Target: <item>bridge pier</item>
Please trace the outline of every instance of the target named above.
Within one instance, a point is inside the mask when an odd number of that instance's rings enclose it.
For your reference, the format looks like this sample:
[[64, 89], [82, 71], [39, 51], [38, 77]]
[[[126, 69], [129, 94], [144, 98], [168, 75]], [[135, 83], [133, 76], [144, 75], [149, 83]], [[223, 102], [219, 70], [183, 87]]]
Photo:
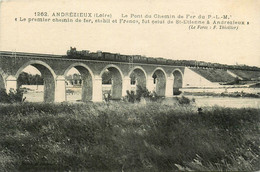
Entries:
[[130, 92], [131, 86], [131, 78], [127, 76], [123, 78], [123, 82], [122, 93], [122, 97], [126, 96], [128, 94], [126, 93], [128, 89]]
[[101, 102], [103, 101], [102, 88], [102, 78], [98, 76], [97, 76], [93, 78], [93, 92], [92, 101], [95, 102]]
[[18, 89], [17, 88], [17, 78], [11, 75], [7, 77], [6, 80], [6, 92], [9, 93], [9, 91], [13, 89], [14, 90]]
[[90, 72], [82, 72], [82, 85], [81, 83], [82, 87], [82, 100], [83, 102], [92, 101], [93, 87], [92, 76], [88, 73]]
[[155, 91], [154, 88], [154, 78], [152, 76], [148, 76], [147, 79], [147, 84], [146, 89], [147, 87], [148, 91], [152, 91], [151, 92]]
[[1, 74], [0, 72], [0, 89], [5, 89], [6, 85], [5, 87], [5, 80]]
[[65, 82], [66, 80], [64, 76], [57, 76], [56, 81], [55, 97], [55, 102], [62, 102], [66, 101], [66, 82]]
[[167, 77], [166, 84], [165, 97], [172, 97], [173, 95], [173, 87], [174, 79], [171, 77]]

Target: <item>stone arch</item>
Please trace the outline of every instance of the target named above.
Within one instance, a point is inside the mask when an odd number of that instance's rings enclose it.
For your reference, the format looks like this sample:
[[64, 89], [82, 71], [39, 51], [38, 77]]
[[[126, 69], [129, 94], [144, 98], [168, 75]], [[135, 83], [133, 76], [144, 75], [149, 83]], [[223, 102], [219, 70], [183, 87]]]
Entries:
[[68, 67], [64, 73], [64, 76], [66, 76], [69, 70], [73, 68], [73, 67], [77, 69], [81, 75], [82, 83], [82, 90], [81, 99], [83, 102], [88, 101], [92, 101], [93, 97], [93, 80], [94, 76], [92, 71], [86, 64], [82, 63], [74, 63]]
[[109, 68], [116, 68], [119, 72], [122, 78], [124, 77], [124, 76], [120, 68], [117, 66], [113, 64], [108, 64], [110, 65], [105, 66], [105, 68], [103, 68], [103, 69], [100, 73], [100, 77], [102, 77], [103, 73]]
[[0, 70], [0, 89], [5, 89], [6, 88], [5, 85], [6, 85], [5, 80], [6, 76], [3, 70], [1, 68]]
[[30, 65], [34, 67], [39, 70], [41, 74], [44, 79], [44, 102], [54, 102], [55, 96], [55, 91], [56, 85], [55, 78], [56, 80], [56, 75], [52, 68], [46, 63], [42, 61], [38, 60], [31, 60], [20, 67], [19, 69], [16, 73], [15, 78], [18, 78], [20, 74], [26, 67]]
[[179, 69], [175, 69], [172, 71], [173, 81], [173, 93], [174, 95], [176, 94], [180, 94], [178, 93], [180, 88], [182, 88], [183, 82], [183, 74], [181, 70]]
[[159, 67], [157, 67], [157, 68], [153, 70], [152, 75], [153, 75], [155, 71], [160, 70], [164, 73], [165, 77], [165, 79], [167, 75], [163, 68]]
[[[101, 71], [100, 75], [101, 79], [102, 77], [104, 73], [104, 72], [108, 70], [110, 72], [111, 76], [112, 83], [111, 88], [111, 98], [114, 99], [120, 99], [122, 96], [123, 75], [122, 72], [118, 66], [111, 64], [109, 65], [108, 65]], [[103, 82], [103, 79], [102, 80]]]
[[155, 91], [158, 96], [165, 96], [166, 90], [166, 76], [167, 78], [166, 72], [161, 68], [160, 67], [156, 68], [152, 73], [152, 77], [154, 78], [155, 84], [154, 82], [155, 86]]
[[145, 71], [142, 67], [138, 66], [136, 66], [129, 72], [128, 76], [130, 79], [130, 80], [134, 78], [135, 78], [136, 84], [135, 82], [136, 87], [138, 85], [142, 87], [146, 87], [147, 77], [147, 75]]
[[[48, 69], [54, 78], [56, 78], [56, 75], [52, 68], [46, 63], [42, 61], [38, 60], [32, 60], [28, 62], [21, 66], [16, 73], [15, 77], [18, 78], [20, 74], [26, 67], [30, 65], [34, 66], [35, 64], [38, 65], [44, 66], [44, 67]], [[40, 69], [39, 71], [41, 72]]]

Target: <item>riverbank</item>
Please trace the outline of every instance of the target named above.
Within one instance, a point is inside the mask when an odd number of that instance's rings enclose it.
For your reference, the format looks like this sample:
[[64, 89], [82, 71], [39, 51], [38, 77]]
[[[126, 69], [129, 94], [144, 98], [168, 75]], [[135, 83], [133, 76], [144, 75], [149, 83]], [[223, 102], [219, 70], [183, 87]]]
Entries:
[[144, 104], [136, 104], [117, 102], [106, 103], [52, 104], [30, 103], [6, 105], [0, 104], [0, 130], [1, 136], [0, 145], [1, 149], [0, 156], [0, 171], [11, 171], [15, 170], [28, 171], [37, 171], [42, 170], [53, 171], [57, 170], [88, 171], [164, 171], [180, 170], [211, 171], [256, 171], [260, 169], [259, 162], [260, 151], [259, 128], [260, 122], [259, 109], [249, 108], [238, 109], [234, 108], [205, 107], [199, 112], [196, 106], [184, 105], [174, 105], [151, 102]]

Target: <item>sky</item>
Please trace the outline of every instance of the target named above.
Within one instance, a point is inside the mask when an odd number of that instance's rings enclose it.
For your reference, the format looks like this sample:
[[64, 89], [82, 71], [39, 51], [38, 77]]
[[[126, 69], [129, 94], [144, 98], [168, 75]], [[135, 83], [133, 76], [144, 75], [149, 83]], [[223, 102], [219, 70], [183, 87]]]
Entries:
[[[56, 0], [57, 1], [23, 0], [13, 0], [0, 2], [0, 51], [10, 51], [40, 53], [61, 54], [65, 54], [70, 47], [75, 47], [79, 50], [89, 50], [95, 52], [98, 50], [116, 53], [134, 55], [144, 55], [148, 57], [160, 57], [178, 60], [195, 60], [228, 64], [243, 64], [256, 66], [260, 67], [260, 12], [260, 1], [256, 0], [191, 0], [176, 1], [174, 0], [136, 0], [130, 1], [124, 0], [118, 1], [114, 0], [78, 1]], [[186, 16], [186, 14], [193, 15], [225, 15], [232, 16], [230, 20], [249, 21], [250, 25], [239, 27], [239, 30], [189, 30], [188, 25], [144, 24], [139, 25], [133, 24], [111, 24], [63, 23], [40, 23], [16, 22], [15, 17], [19, 20], [23, 18], [34, 18], [34, 12], [46, 12], [50, 15], [54, 12], [84, 12], [112, 14], [113, 18], [119, 18], [124, 14], [167, 14], [176, 15], [180, 14]]]

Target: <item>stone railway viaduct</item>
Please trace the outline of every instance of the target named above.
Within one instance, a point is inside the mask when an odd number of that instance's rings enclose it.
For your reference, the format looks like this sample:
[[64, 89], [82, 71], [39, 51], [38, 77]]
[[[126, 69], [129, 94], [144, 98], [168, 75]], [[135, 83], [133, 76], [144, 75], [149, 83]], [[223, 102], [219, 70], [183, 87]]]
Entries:
[[[137, 85], [145, 86], [150, 91], [155, 91], [160, 96], [164, 96], [168, 97], [173, 95], [173, 88], [181, 88], [183, 80], [184, 70], [184, 66], [174, 66], [154, 64], [131, 63], [123, 62], [76, 59], [69, 59], [59, 55], [43, 54], [11, 52], [3, 51], [0, 54], [0, 88], [4, 88], [7, 91], [17, 88], [17, 79], [22, 71], [29, 65], [33, 66], [39, 70], [44, 79], [44, 102], [61, 102], [66, 101], [66, 86], [65, 77], [70, 69], [74, 67], [79, 71], [82, 77], [83, 84], [82, 85], [82, 101], [87, 101], [100, 102], [103, 100], [102, 89], [102, 76], [105, 71], [109, 70], [112, 75], [112, 88], [111, 94], [112, 98], [119, 99], [126, 95], [126, 91], [130, 90], [131, 82], [130, 77], [135, 74]], [[157, 76], [156, 83], [154, 80], [153, 76]]]

